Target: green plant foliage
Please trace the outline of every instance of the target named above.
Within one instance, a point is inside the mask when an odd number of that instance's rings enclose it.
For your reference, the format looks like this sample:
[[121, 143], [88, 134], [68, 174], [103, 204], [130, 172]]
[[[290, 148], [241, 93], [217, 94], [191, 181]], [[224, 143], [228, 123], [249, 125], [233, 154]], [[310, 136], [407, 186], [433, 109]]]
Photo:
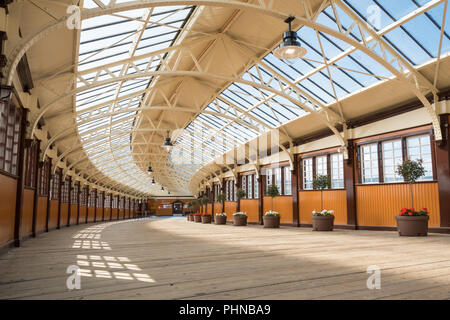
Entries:
[[202, 199], [200, 200], [202, 205], [204, 205], [208, 203], [209, 203], [209, 199], [207, 197], [202, 197], [204, 198], [200, 198]]
[[313, 180], [313, 185], [314, 189], [321, 190], [323, 190], [331, 187], [331, 183], [330, 178], [326, 175], [317, 175]]
[[240, 189], [237, 191], [237, 197], [238, 199], [242, 199], [242, 198], [246, 197], [246, 192], [244, 190]]
[[403, 177], [404, 181], [409, 183], [413, 183], [417, 180], [425, 175], [425, 169], [423, 165], [423, 159], [419, 159], [414, 161], [412, 160], [407, 160], [397, 167], [397, 173]]
[[267, 195], [271, 197], [272, 198], [273, 198], [280, 195], [279, 189], [278, 189], [277, 185], [273, 184], [271, 185], [269, 185], [267, 189]]
[[265, 216], [270, 217], [280, 217], [280, 214], [278, 212], [272, 211], [267, 211], [265, 214]]
[[225, 201], [225, 197], [226, 198], [224, 193], [219, 193], [217, 196], [217, 198], [218, 202], [222, 202]]

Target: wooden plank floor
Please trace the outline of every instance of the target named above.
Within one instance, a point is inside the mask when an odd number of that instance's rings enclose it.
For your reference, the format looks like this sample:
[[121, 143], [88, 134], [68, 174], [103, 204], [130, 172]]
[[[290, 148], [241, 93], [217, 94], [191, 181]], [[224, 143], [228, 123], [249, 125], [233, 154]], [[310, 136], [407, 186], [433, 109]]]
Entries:
[[[313, 232], [307, 228], [283, 227], [279, 229], [264, 229], [260, 226], [235, 227], [231, 225], [205, 225], [186, 221], [185, 218], [159, 218], [83, 225], [70, 227], [40, 235], [35, 239], [23, 242], [23, 246], [0, 256], [0, 299], [450, 299], [450, 235], [432, 234], [428, 237], [414, 238], [400, 237], [394, 232], [336, 230], [330, 233]], [[71, 265], [79, 265], [82, 273], [80, 290], [68, 290], [66, 286], [66, 268]], [[369, 275], [366, 271], [369, 265], [377, 265], [381, 270], [381, 290], [367, 290], [366, 282]]]

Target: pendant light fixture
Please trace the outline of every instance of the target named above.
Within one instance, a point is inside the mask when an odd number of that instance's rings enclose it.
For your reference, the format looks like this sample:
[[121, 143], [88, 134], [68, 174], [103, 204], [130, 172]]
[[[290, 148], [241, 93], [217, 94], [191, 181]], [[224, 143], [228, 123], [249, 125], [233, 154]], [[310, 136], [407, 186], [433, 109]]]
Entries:
[[288, 23], [289, 27], [289, 31], [283, 33], [283, 41], [277, 49], [273, 51], [274, 56], [280, 59], [287, 60], [292, 62], [294, 59], [303, 57], [306, 53], [306, 49], [300, 46], [300, 42], [296, 39], [298, 39], [296, 31], [292, 31], [291, 22], [296, 18], [291, 16], [283, 22]]
[[150, 165], [147, 170], [147, 172], [149, 175], [153, 173], [153, 171], [151, 165]]
[[155, 180], [153, 178], [151, 184], [154, 185], [155, 185]]
[[167, 137], [166, 137], [164, 142], [162, 146], [167, 152], [171, 152], [170, 151], [173, 147], [173, 146], [170, 136], [170, 130], [167, 130]]
[[164, 189], [163, 185], [161, 188], [162, 192]]

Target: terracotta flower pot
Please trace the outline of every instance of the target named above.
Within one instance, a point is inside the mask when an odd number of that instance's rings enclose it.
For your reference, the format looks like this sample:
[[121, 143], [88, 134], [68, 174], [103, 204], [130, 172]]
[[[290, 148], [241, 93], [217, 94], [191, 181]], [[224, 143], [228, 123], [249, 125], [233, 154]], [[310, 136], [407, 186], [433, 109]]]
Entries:
[[280, 224], [280, 217], [278, 216], [263, 216], [264, 228], [279, 228]]
[[397, 226], [398, 231], [400, 236], [427, 236], [428, 232], [428, 224], [429, 216], [396, 216]]
[[202, 221], [202, 216], [200, 215], [194, 215], [194, 221], [198, 223], [201, 223]]
[[190, 214], [188, 217], [190, 222], [191, 220], [193, 223], [194, 219], [194, 215]]
[[210, 215], [202, 215], [201, 218], [202, 223], [204, 224], [208, 224], [212, 222], [212, 216]]
[[215, 216], [215, 224], [226, 224], [226, 221], [227, 217], [225, 216]]
[[312, 221], [313, 231], [333, 231], [334, 221], [334, 216], [312, 216]]
[[246, 226], [247, 224], [247, 216], [233, 216], [234, 224], [236, 226]]

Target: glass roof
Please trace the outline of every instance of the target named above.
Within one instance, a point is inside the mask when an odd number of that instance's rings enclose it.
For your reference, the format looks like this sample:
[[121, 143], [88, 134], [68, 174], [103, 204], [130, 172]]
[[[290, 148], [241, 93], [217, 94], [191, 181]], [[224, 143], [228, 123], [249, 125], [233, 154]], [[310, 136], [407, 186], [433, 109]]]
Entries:
[[[114, 83], [81, 92], [76, 98], [76, 104], [78, 131], [86, 153], [92, 163], [104, 174], [113, 181], [119, 182], [136, 190], [150, 193], [161, 188], [159, 184], [153, 186], [151, 177], [141, 170], [134, 161], [130, 144], [130, 139], [142, 96], [151, 83], [151, 78]], [[78, 64], [78, 71], [84, 70], [170, 47], [192, 12], [193, 6], [172, 6], [128, 11], [113, 15], [101, 16], [83, 21], [80, 37]], [[129, 74], [136, 72], [131, 66], [123, 65], [108, 70], [116, 76], [125, 71]], [[84, 3], [84, 8], [94, 8], [99, 7], [91, 0]], [[156, 70], [162, 62], [158, 59], [154, 59], [151, 70]], [[104, 73], [97, 78], [101, 80], [108, 75]], [[86, 79], [93, 79], [96, 75], [87, 75]], [[134, 65], [138, 66], [144, 62], [135, 61]]]
[[[298, 98], [292, 90], [287, 97], [262, 88], [237, 81], [223, 89], [185, 129], [184, 133], [176, 139], [175, 146], [166, 165], [168, 172], [180, 177], [181, 181], [188, 182], [194, 173], [204, 165], [223, 153], [260, 135], [308, 113], [301, 103], [295, 103]], [[278, 60], [271, 52], [264, 56], [258, 64], [249, 68], [240, 78], [247, 82], [260, 76], [269, 87], [279, 91], [279, 83], [272, 81], [274, 76], [280, 79], [283, 86], [292, 86], [301, 97], [315, 100], [306, 107], [329, 106], [348, 96], [394, 76], [391, 72], [364, 53], [353, 48], [348, 43], [305, 26], [296, 30], [302, 46], [308, 51], [304, 58], [293, 61]], [[134, 163], [129, 145], [130, 135], [138, 113], [143, 92], [150, 85], [152, 78], [110, 84], [77, 94], [78, 130], [88, 155], [97, 168], [112, 179], [147, 192], [151, 192], [148, 176]], [[112, 16], [104, 16], [83, 21], [79, 53], [79, 70], [84, 70], [133, 56], [169, 47], [190, 14], [192, 7], [159, 7], [148, 10], [135, 10]], [[377, 32], [383, 31], [382, 38], [402, 57], [410, 64], [416, 67], [437, 57], [441, 44], [441, 56], [450, 50], [450, 24], [445, 23], [444, 36], [440, 43], [441, 24], [443, 16], [444, 2], [401, 24], [396, 22], [429, 2], [425, 0], [342, 0], [355, 14]], [[358, 28], [353, 28], [353, 20], [338, 7], [328, 6], [318, 15], [317, 22], [335, 30], [339, 30], [334, 10], [336, 10], [344, 32], [352, 28], [348, 35], [358, 42], [362, 41]], [[117, 76], [125, 66], [110, 69]], [[156, 71], [161, 62], [155, 59], [151, 67]], [[91, 1], [86, 1], [86, 7], [97, 6]], [[393, 57], [387, 52], [385, 60], [390, 61]], [[97, 148], [98, 141], [105, 141], [101, 147]], [[133, 68], [127, 67], [129, 73], [135, 72]], [[393, 65], [402, 72], [400, 65]], [[102, 73], [99, 78], [108, 76]]]

